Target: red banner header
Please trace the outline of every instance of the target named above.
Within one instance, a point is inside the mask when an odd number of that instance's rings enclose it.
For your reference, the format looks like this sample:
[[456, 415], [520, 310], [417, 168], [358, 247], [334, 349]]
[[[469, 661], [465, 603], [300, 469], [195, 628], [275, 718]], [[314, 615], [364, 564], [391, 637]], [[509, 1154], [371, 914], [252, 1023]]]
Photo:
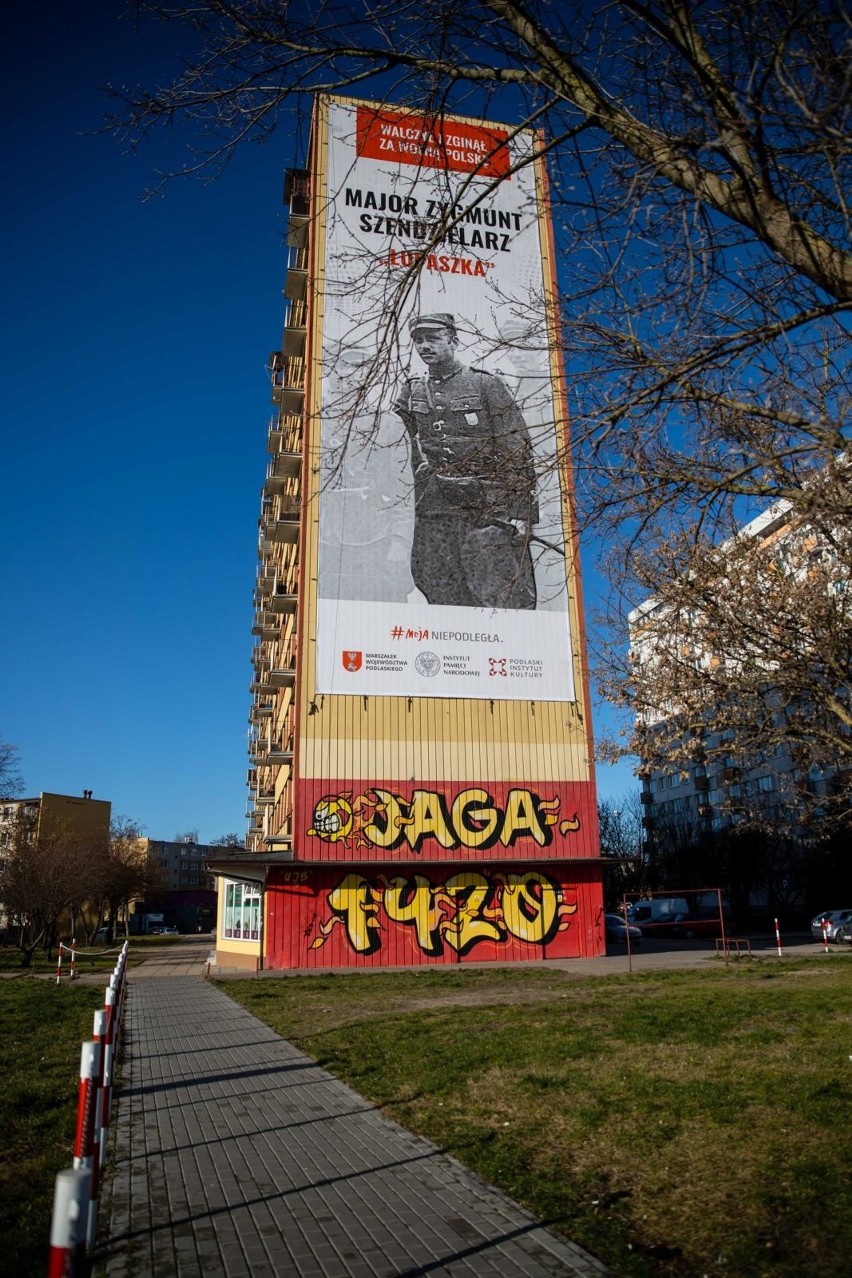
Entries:
[[468, 124], [442, 118], [435, 118], [360, 106], [357, 115], [357, 154], [363, 157], [427, 168], [438, 168], [470, 173], [475, 171], [485, 177], [507, 177], [511, 164], [506, 131], [487, 126]]

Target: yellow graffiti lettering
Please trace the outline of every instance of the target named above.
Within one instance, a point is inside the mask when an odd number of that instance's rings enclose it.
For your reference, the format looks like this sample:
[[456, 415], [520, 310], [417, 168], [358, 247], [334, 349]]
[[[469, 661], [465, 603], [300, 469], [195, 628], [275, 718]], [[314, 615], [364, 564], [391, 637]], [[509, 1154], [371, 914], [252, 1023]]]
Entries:
[[508, 931], [522, 941], [541, 944], [548, 938], [557, 916], [558, 894], [557, 885], [545, 875], [535, 871], [530, 871], [520, 874], [509, 874], [505, 876], [502, 898], [503, 917]]
[[493, 838], [498, 826], [499, 818], [489, 795], [484, 789], [471, 788], [460, 792], [453, 801], [451, 818], [453, 827], [463, 845], [469, 847], [479, 847], [489, 843]]
[[412, 794], [408, 816], [401, 819], [405, 829], [405, 837], [414, 851], [418, 851], [424, 838], [434, 837], [443, 848], [448, 849], [457, 846], [457, 841], [448, 824], [442, 798], [438, 793], [425, 790], [415, 790]]
[[513, 789], [508, 794], [503, 828], [500, 840], [509, 847], [518, 836], [529, 835], [542, 846], [548, 845], [552, 837], [549, 831], [539, 819], [534, 798], [527, 789]]
[[379, 938], [375, 933], [380, 926], [376, 915], [379, 908], [374, 901], [371, 886], [365, 878], [355, 874], [347, 874], [328, 895], [327, 902], [330, 910], [343, 921], [350, 946], [358, 953], [372, 952], [379, 944]]
[[435, 905], [433, 888], [427, 879], [417, 874], [408, 879], [399, 877], [390, 880], [385, 887], [384, 898], [385, 912], [392, 921], [414, 926], [418, 946], [426, 953], [440, 953], [439, 927], [443, 914]]
[[560, 799], [557, 797], [551, 800], [541, 800], [538, 806], [541, 819], [544, 825], [549, 826], [555, 825], [558, 819], [560, 803]]
[[403, 835], [401, 828], [405, 820], [399, 798], [390, 792], [376, 789], [374, 793], [377, 797], [373, 819], [362, 826], [361, 833], [369, 841], [379, 847], [390, 850], [396, 847], [402, 841]]
[[461, 954], [475, 943], [483, 940], [502, 941], [504, 936], [500, 928], [485, 915], [485, 906], [490, 886], [488, 880], [481, 874], [471, 871], [454, 874], [445, 882], [443, 890], [454, 906], [454, 916], [440, 925], [447, 943]]

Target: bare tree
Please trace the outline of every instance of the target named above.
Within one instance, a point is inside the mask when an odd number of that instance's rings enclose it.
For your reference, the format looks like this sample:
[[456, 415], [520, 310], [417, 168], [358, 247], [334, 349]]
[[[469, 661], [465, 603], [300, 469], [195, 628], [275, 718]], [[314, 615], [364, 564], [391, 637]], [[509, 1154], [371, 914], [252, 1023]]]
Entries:
[[649, 856], [648, 846], [644, 840], [642, 820], [643, 812], [639, 792], [634, 790], [613, 799], [603, 800], [598, 805], [601, 853], [607, 862], [605, 889], [607, 900], [611, 907], [618, 908], [626, 894], [634, 894], [656, 887], [655, 868]]
[[[543, 128], [541, 148], [550, 159], [557, 224], [569, 262], [563, 278], [566, 346], [574, 357], [577, 425], [606, 451], [605, 483], [621, 510], [626, 499], [640, 519], [690, 486], [706, 501], [721, 491], [795, 497], [795, 464], [842, 449], [845, 376], [838, 356], [846, 337], [837, 315], [852, 302], [852, 258], [848, 246], [848, 24], [840, 3], [787, 0], [738, 5], [721, 0], [698, 4], [675, 0], [557, 7], [511, 0], [427, 0], [415, 8], [342, 0], [308, 8], [269, 0], [156, 5], [141, 2], [135, 8], [190, 31], [196, 52], [175, 84], [152, 91], [113, 90], [125, 105], [114, 125], [133, 143], [157, 125], [190, 121], [198, 146], [186, 171], [217, 171], [245, 141], [266, 139], [287, 112], [304, 110], [306, 92], [348, 89], [431, 110], [463, 109]], [[698, 455], [693, 444], [703, 436], [712, 446]]]
[[19, 795], [23, 787], [23, 780], [19, 767], [19, 753], [17, 747], [0, 738], [0, 797], [9, 798]]
[[58, 940], [61, 923], [69, 914], [78, 898], [81, 883], [85, 877], [88, 849], [85, 844], [58, 831], [37, 837], [24, 820], [15, 823], [12, 842], [0, 864], [0, 899], [7, 917], [10, 937], [21, 951], [23, 965], [28, 965], [37, 949], [42, 948], [49, 957]]
[[90, 863], [90, 876], [82, 890], [82, 907], [77, 914], [90, 944], [98, 930], [107, 919], [115, 935], [123, 924], [125, 937], [129, 935], [129, 921], [130, 907], [134, 900], [143, 900], [162, 885], [162, 872], [149, 861], [146, 841], [142, 839], [139, 825], [126, 816], [114, 816], [111, 823], [109, 842]]
[[632, 651], [622, 659], [615, 650], [603, 686], [612, 700], [637, 716], [630, 743], [649, 768], [688, 768], [698, 761], [710, 772], [742, 779], [763, 760], [771, 761], [773, 800], [732, 785], [726, 804], [740, 824], [782, 826], [852, 818], [849, 780], [852, 770], [852, 531], [834, 508], [849, 499], [849, 469], [830, 466], [808, 486], [814, 509], [807, 517], [783, 504], [721, 545], [677, 534], [636, 560], [651, 599], [633, 615]]
[[[833, 607], [819, 574], [770, 583], [743, 551], [720, 565], [716, 547], [736, 526], [769, 502], [788, 501], [792, 520], [839, 541], [836, 561], [847, 570], [852, 493], [837, 459], [849, 459], [850, 370], [848, 324], [852, 295], [850, 239], [850, 24], [840, 0], [646, 0], [554, 6], [541, 0], [425, 0], [416, 7], [338, 0], [311, 7], [270, 0], [209, 0], [201, 4], [136, 5], [140, 11], [179, 25], [190, 49], [182, 76], [166, 88], [114, 91], [121, 102], [114, 127], [133, 145], [158, 125], [190, 124], [198, 144], [186, 172], [216, 172], [240, 144], [267, 138], [284, 119], [298, 127], [310, 92], [343, 90], [436, 113], [453, 110], [541, 129], [537, 153], [547, 155], [561, 267], [559, 301], [583, 519], [597, 520], [612, 549], [612, 632], [623, 637], [627, 613], [651, 590], [691, 625], [724, 579], [730, 615], [748, 616], [752, 634], [725, 632], [712, 608], [705, 610], [720, 665], [702, 673], [704, 695], [744, 707], [765, 748], [775, 740], [775, 717], [792, 703], [810, 715], [818, 678], [827, 685], [817, 700], [829, 734], [845, 750], [848, 681], [829, 707], [833, 666], [815, 657], [821, 648], [843, 657], [835, 632], [845, 617]], [[693, 728], [709, 702], [670, 675], [671, 693]], [[445, 207], [436, 238], [463, 219], [474, 196], [464, 189]], [[814, 759], [826, 742], [787, 721], [792, 743]], [[772, 645], [773, 692], [766, 693], [766, 642]], [[617, 646], [608, 658], [615, 681], [623, 677]], [[631, 683], [629, 703], [642, 711], [644, 692]], [[810, 618], [805, 636], [794, 634], [794, 616]], [[806, 672], [792, 702], [796, 669]], [[411, 289], [417, 263], [399, 287]]]
[[244, 836], [234, 832], [223, 835], [210, 841], [209, 846], [215, 847], [244, 848], [245, 842]]

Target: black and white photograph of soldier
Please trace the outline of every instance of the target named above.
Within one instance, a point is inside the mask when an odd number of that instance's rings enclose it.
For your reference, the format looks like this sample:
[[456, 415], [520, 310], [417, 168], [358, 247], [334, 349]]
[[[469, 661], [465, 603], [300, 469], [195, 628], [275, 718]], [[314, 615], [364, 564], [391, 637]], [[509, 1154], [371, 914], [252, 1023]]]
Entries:
[[505, 381], [499, 375], [462, 363], [457, 356], [458, 334], [456, 316], [449, 312], [419, 313], [409, 324], [414, 349], [425, 370], [405, 378], [393, 406], [407, 429], [413, 482], [414, 516], [410, 571], [415, 585], [430, 604], [508, 609], [536, 609], [537, 593], [530, 546], [539, 516], [533, 448], [524, 417]]

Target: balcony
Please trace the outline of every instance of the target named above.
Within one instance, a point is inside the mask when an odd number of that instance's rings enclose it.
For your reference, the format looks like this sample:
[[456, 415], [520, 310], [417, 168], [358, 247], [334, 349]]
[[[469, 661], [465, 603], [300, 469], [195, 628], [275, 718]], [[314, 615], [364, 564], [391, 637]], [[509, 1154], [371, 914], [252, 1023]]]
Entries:
[[274, 667], [270, 669], [268, 676], [269, 686], [274, 689], [293, 687], [295, 680], [295, 667]]
[[275, 545], [294, 544], [299, 541], [300, 523], [298, 519], [291, 519], [277, 520], [271, 519], [260, 522], [260, 531], [259, 550], [261, 554], [269, 553]]
[[250, 709], [250, 722], [254, 723], [263, 720], [269, 719], [273, 715], [274, 705], [272, 701], [261, 701], [255, 700]]
[[304, 356], [306, 343], [307, 305], [306, 300], [296, 300], [289, 304], [285, 318], [285, 323], [282, 346], [283, 353], [287, 357], [296, 357], [300, 359]]
[[304, 422], [301, 412], [295, 413], [283, 413], [269, 422], [268, 449], [270, 453], [275, 454], [283, 453], [301, 456], [301, 451], [304, 432]]
[[264, 643], [257, 644], [252, 648], [251, 657], [252, 664], [257, 668], [261, 666], [269, 666], [270, 662], [269, 657], [269, 653], [266, 648]]
[[294, 667], [269, 667], [268, 665], [258, 670], [250, 686], [250, 690], [253, 695], [261, 695], [294, 686], [296, 672]]
[[288, 219], [287, 242], [290, 247], [301, 247], [306, 246], [310, 216], [310, 188], [309, 175], [306, 170], [292, 169], [285, 174], [284, 201], [288, 208]]
[[279, 615], [291, 615], [296, 612], [297, 604], [297, 594], [294, 592], [288, 592], [285, 590], [279, 590], [272, 594], [268, 601], [268, 608], [270, 612]]
[[254, 801], [256, 806], [267, 806], [275, 803], [275, 799], [274, 790], [268, 788], [264, 788], [257, 791]]
[[271, 692], [273, 689], [269, 679], [269, 667], [265, 667], [257, 670], [251, 682], [249, 689], [252, 696], [262, 695]]
[[280, 631], [280, 619], [271, 612], [263, 611], [257, 611], [252, 628], [252, 634], [268, 641], [273, 641], [279, 637]]
[[302, 459], [301, 453], [280, 451], [269, 462], [266, 473], [265, 492], [271, 495], [284, 493], [288, 484], [299, 478], [301, 473]]
[[275, 351], [270, 354], [269, 366], [272, 382], [272, 398], [284, 414], [297, 416], [302, 411], [304, 399], [305, 373], [305, 362], [304, 358], [287, 355], [282, 351]]
[[306, 247], [291, 247], [289, 250], [284, 289], [284, 297], [292, 301], [300, 301], [306, 298], [307, 292], [308, 252]]

